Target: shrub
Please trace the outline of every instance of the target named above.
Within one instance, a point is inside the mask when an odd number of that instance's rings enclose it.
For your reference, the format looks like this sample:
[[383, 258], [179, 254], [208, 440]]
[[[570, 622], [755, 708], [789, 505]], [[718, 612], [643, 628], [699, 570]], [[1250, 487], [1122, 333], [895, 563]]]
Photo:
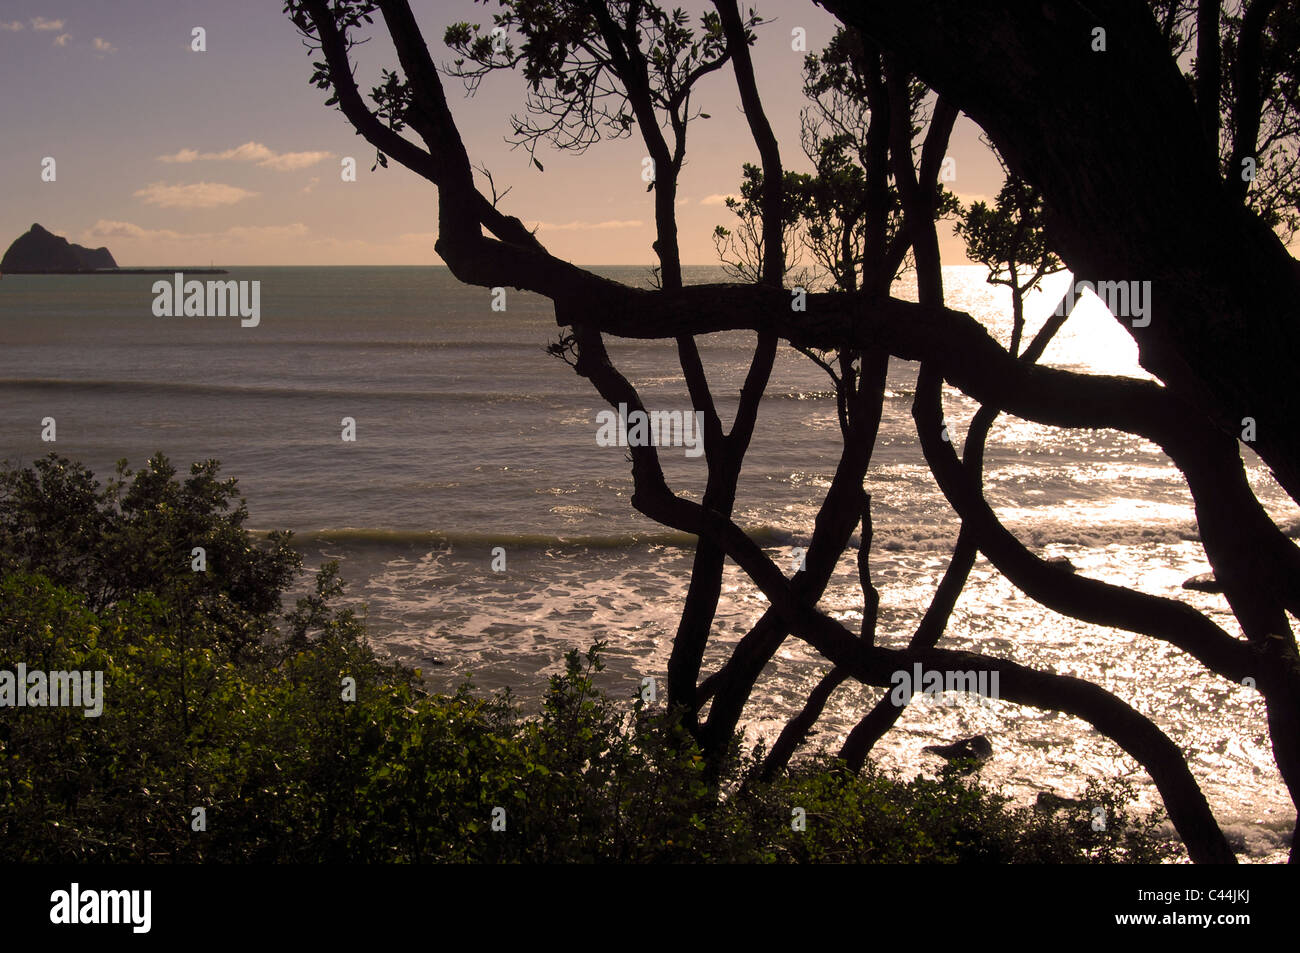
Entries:
[[[452, 695], [426, 695], [417, 672], [377, 658], [352, 610], [336, 607], [344, 586], [333, 563], [320, 568], [313, 591], [283, 613], [280, 598], [301, 567], [282, 533], [262, 546], [243, 528], [244, 508], [232, 481], [218, 482], [215, 462], [195, 466], [183, 485], [160, 456], [126, 488], [127, 469], [104, 491], [81, 466], [54, 458], [0, 477], [0, 669], [103, 671], [105, 700], [100, 718], [76, 708], [0, 708], [0, 859], [12, 862], [296, 861], [455, 862], [1099, 862], [1160, 860], [1173, 852], [1157, 835], [1158, 817], [1132, 818], [1124, 811], [1134, 792], [1127, 784], [1091, 785], [1086, 800], [1106, 809], [1106, 829], [1094, 831], [1088, 807], [1053, 816], [1016, 808], [951, 767], [935, 779], [899, 780], [870, 767], [859, 776], [825, 756], [808, 760], [770, 781], [761, 780], [761, 749], [742, 757], [737, 743], [719, 781], [713, 781], [696, 746], [671, 713], [611, 698], [598, 687], [602, 645], [567, 654], [565, 672], [552, 678], [538, 715], [526, 718], [509, 694], [484, 699], [465, 686]], [[189, 544], [211, 545], [208, 573], [190, 572]], [[792, 828], [793, 809], [802, 808], [806, 829]]]

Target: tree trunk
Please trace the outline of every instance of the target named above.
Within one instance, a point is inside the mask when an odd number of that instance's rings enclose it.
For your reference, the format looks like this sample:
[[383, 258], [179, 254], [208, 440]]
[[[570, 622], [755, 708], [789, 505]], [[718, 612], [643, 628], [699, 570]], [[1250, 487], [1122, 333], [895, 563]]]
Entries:
[[[902, 4], [887, 0], [819, 0], [829, 11], [887, 50], [903, 56], [907, 66], [984, 128], [1013, 172], [1042, 191], [1049, 235], [1072, 271], [1114, 280], [1151, 280], [1150, 324], [1142, 328], [1120, 319], [1139, 344], [1141, 365], [1202, 409], [1224, 432], [1240, 436], [1243, 417], [1254, 417], [1259, 430], [1255, 448], [1291, 496], [1300, 502], [1300, 442], [1295, 439], [1300, 396], [1294, 384], [1296, 358], [1300, 353], [1300, 269], [1270, 229], [1237, 202], [1221, 180], [1193, 98], [1146, 6], [1126, 0], [1057, 0], [1041, 4], [1010, 5], [984, 0], [919, 0]], [[1105, 29], [1105, 51], [1093, 51], [1095, 29]]]

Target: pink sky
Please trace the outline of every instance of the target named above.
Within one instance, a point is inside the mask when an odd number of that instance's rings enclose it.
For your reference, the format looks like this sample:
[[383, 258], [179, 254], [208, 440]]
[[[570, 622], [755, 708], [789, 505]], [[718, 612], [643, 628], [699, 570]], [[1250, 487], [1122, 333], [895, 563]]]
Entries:
[[[436, 191], [397, 164], [370, 174], [375, 155], [307, 81], [311, 62], [291, 24], [267, 0], [121, 0], [110, 5], [83, 0], [7, 0], [0, 22], [0, 86], [23, 93], [0, 99], [0, 126], [7, 131], [0, 166], [6, 201], [0, 211], [0, 248], [37, 222], [77, 243], [108, 246], [121, 265], [435, 264]], [[491, 169], [500, 188], [513, 188], [501, 207], [540, 229], [539, 236], [556, 255], [587, 264], [652, 264], [653, 209], [640, 174], [644, 149], [638, 138], [599, 144], [582, 156], [543, 150], [544, 174], [505, 142], [511, 114], [523, 110], [522, 84], [516, 75], [491, 76], [474, 99], [467, 99], [458, 80], [446, 78], [447, 95], [473, 162]], [[743, 162], [758, 160], [727, 68], [712, 75], [701, 85], [697, 104], [712, 116], [693, 125], [679, 192], [679, 233], [685, 263], [716, 264], [711, 230], [733, 219], [722, 198], [737, 189]], [[803, 27], [809, 50], [822, 48], [837, 25], [822, 9], [802, 0], [769, 0], [756, 6], [771, 22], [760, 28], [754, 53], [760, 88], [788, 169], [811, 169], [798, 146], [802, 53], [792, 49], [792, 30]], [[997, 194], [1002, 174], [973, 124], [962, 119], [951, 142], [958, 177], [950, 185], [965, 201]], [[490, 8], [467, 0], [427, 0], [414, 5], [436, 62], [453, 59], [441, 40], [445, 26], [460, 19], [490, 24]], [[396, 59], [381, 29], [358, 52], [360, 85], [367, 90]], [[945, 235], [945, 261], [965, 264], [962, 242]], [[358, 162], [358, 182], [341, 181], [341, 161], [350, 155]], [[42, 159], [55, 158], [56, 181], [41, 181]], [[207, 51], [191, 50], [194, 29], [204, 29]], [[697, 1], [686, 6], [694, 14], [708, 7]]]

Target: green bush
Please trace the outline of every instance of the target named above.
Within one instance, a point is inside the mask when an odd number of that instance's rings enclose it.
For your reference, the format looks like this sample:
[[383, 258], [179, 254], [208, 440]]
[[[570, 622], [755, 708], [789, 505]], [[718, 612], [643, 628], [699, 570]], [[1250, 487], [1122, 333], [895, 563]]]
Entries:
[[[135, 593], [152, 592], [164, 599], [168, 610], [188, 621], [196, 632], [222, 640], [222, 647], [230, 652], [257, 651], [280, 611], [282, 594], [302, 569], [301, 557], [292, 549], [290, 533], [272, 532], [265, 547], [255, 545], [244, 526], [248, 511], [233, 479], [218, 480], [219, 465], [214, 459], [192, 465], [189, 477], [180, 482], [166, 457], [158, 454], [135, 474], [120, 460], [114, 478], [102, 489], [88, 468], [51, 453], [29, 468], [0, 470], [0, 575], [32, 571], [83, 595], [90, 609], [99, 611]], [[204, 549], [207, 572], [191, 571], [194, 548]]]
[[[343, 588], [334, 564], [321, 567], [312, 593], [284, 612], [279, 601], [301, 566], [283, 533], [260, 545], [243, 529], [244, 509], [232, 481], [218, 482], [216, 463], [196, 465], [184, 485], [160, 456], [127, 487], [120, 481], [101, 491], [84, 468], [52, 457], [28, 471], [8, 471], [0, 480], [0, 668], [103, 671], [106, 699], [101, 717], [86, 717], [81, 708], [0, 709], [0, 858], [6, 861], [185, 862], [1109, 862], [1163, 860], [1173, 849], [1157, 835], [1158, 817], [1132, 818], [1124, 812], [1133, 790], [1123, 785], [1093, 786], [1086, 800], [1106, 808], [1107, 829], [1094, 832], [1086, 807], [1053, 816], [1015, 808], [954, 768], [933, 779], [902, 781], [870, 768], [859, 776], [825, 757], [807, 760], [770, 782], [760, 780], [761, 751], [732, 755], [719, 785], [712, 782], [698, 750], [670, 713], [611, 698], [597, 686], [601, 646], [567, 655], [565, 672], [552, 678], [538, 715], [526, 718], [509, 695], [478, 698], [467, 685], [452, 696], [425, 694], [417, 672], [377, 659], [352, 611], [335, 607]], [[190, 545], [210, 545], [207, 574], [190, 572]], [[806, 829], [792, 827], [794, 809], [803, 809]]]

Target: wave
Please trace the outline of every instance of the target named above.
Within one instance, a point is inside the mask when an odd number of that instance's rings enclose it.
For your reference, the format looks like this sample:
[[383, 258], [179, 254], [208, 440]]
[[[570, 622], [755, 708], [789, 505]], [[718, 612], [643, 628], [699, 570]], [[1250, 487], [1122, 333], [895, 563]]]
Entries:
[[[552, 402], [573, 402], [576, 396], [571, 393], [525, 393], [493, 391], [480, 392], [355, 389], [233, 385], [177, 381], [35, 378], [0, 378], [0, 390], [56, 390], [68, 392], [134, 394], [150, 397], [162, 397], [179, 394], [196, 396], [270, 398], [326, 398], [346, 400], [369, 399], [394, 400], [432, 400], [461, 402], [534, 404]], [[821, 401], [834, 399], [835, 392], [817, 390], [766, 394], [766, 401]], [[733, 394], [717, 398], [718, 405], [725, 407], [739, 399]]]
[[2, 378], [0, 382], [0, 390], [47, 389], [65, 391], [131, 393], [147, 396], [192, 395], [279, 398], [316, 398], [408, 400], [412, 399], [493, 403], [538, 403], [550, 401], [573, 401], [572, 394], [524, 394], [497, 392], [406, 391], [363, 389], [326, 389], [265, 386], [239, 386], [201, 383], [128, 380], [74, 380], [50, 378]]
[[[293, 540], [298, 547], [326, 544], [365, 548], [428, 546], [439, 548], [464, 549], [503, 546], [509, 550], [586, 549], [612, 550], [661, 546], [692, 549], [697, 538], [693, 535], [677, 531], [563, 535], [527, 533], [456, 532], [401, 530], [367, 527], [339, 527], [294, 533]], [[756, 541], [771, 545], [783, 544], [791, 540], [791, 534], [775, 526], [760, 526], [745, 530]], [[264, 538], [270, 531], [260, 529], [249, 531]]]
[[[813, 401], [834, 400], [836, 395], [834, 390], [812, 390], [808, 391], [771, 392], [764, 394], [764, 400], [793, 401]], [[914, 397], [914, 390], [890, 387], [885, 389], [884, 398], [889, 401], [910, 400]]]
[[[422, 546], [437, 549], [489, 549], [495, 546], [521, 551], [646, 549], [654, 547], [693, 549], [697, 537], [678, 531], [566, 534], [388, 529], [376, 527], [329, 527], [292, 534], [297, 548], [331, 545], [359, 549], [404, 548]], [[1011, 528], [1023, 544], [1038, 553], [1051, 546], [1101, 550], [1111, 546], [1175, 545], [1200, 541], [1194, 526], [1162, 525], [1114, 525], [1086, 529], [1064, 522], [1051, 522]], [[876, 524], [872, 548], [874, 553], [948, 553], [954, 544], [958, 526], [940, 527]], [[762, 524], [744, 530], [758, 545], [768, 547], [807, 546], [808, 532], [793, 527]], [[857, 551], [861, 537], [854, 532], [844, 550]], [[270, 530], [258, 529], [251, 532], [264, 538]]]
[[817, 390], [803, 392], [795, 391], [780, 393], [768, 393], [763, 396], [765, 400], [815, 401], [834, 399], [836, 393], [832, 390]]
[[[1187, 542], [1200, 542], [1199, 532], [1194, 524], [1178, 523], [1114, 523], [1083, 526], [1069, 520], [1038, 519], [1031, 523], [1008, 522], [1004, 524], [1022, 544], [1035, 551], [1052, 545], [1101, 550], [1111, 546], [1176, 545]], [[921, 527], [905, 524], [874, 526], [873, 549], [889, 551], [938, 551], [951, 549], [959, 531], [959, 523], [955, 522], [947, 526]], [[849, 547], [856, 547], [859, 536], [855, 533]]]
[[[132, 393], [147, 396], [192, 395], [280, 398], [298, 398], [381, 399], [404, 400], [414, 399], [490, 403], [517, 403], [574, 402], [575, 394], [556, 392], [523, 394], [495, 391], [484, 392], [353, 389], [270, 386], [244, 386], [176, 381], [34, 378], [0, 378], [0, 391], [41, 389], [98, 393]], [[796, 392], [766, 395], [768, 400], [821, 400], [835, 397], [833, 392], [814, 391], [804, 393]], [[718, 397], [718, 403], [724, 406], [735, 397]]]
[[[545, 353], [547, 341], [542, 339], [532, 342], [524, 342], [501, 340], [413, 340], [391, 339], [359, 340], [340, 339], [332, 340], [282, 338], [274, 341], [276, 347], [300, 349], [424, 351], [455, 350], [483, 351], [491, 353], [506, 351], [522, 353]], [[225, 342], [205, 342], [204, 347], [208, 349], [216, 347], [240, 348], [247, 346], [237, 340]], [[174, 347], [174, 342], [162, 341], [151, 346]]]

